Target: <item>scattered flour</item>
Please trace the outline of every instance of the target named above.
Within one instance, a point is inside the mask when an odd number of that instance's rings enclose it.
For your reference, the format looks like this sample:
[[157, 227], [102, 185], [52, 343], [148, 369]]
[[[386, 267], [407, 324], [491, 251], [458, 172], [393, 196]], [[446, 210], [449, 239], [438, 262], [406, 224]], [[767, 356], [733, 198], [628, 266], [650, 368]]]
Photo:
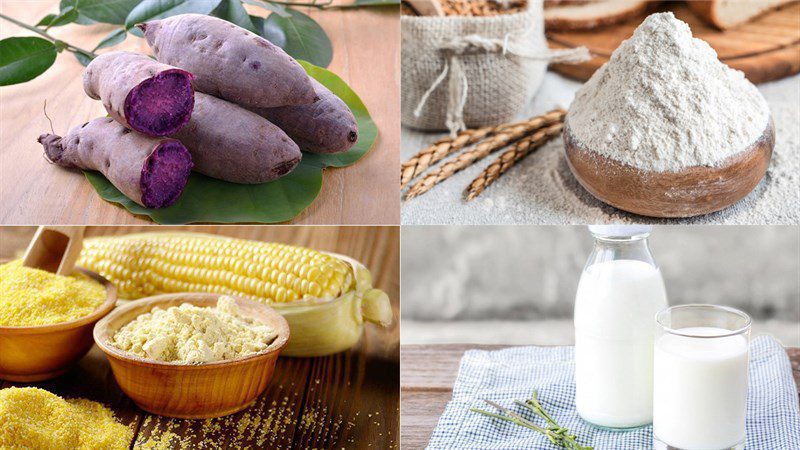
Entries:
[[111, 344], [121, 349], [141, 357], [167, 362], [198, 364], [233, 359], [257, 353], [265, 350], [277, 335], [271, 327], [243, 315], [232, 297], [221, 296], [216, 307], [198, 307], [188, 303], [165, 309], [156, 307], [150, 312], [141, 315], [121, 328], [111, 339]]
[[578, 92], [566, 118], [570, 130], [582, 145], [607, 157], [641, 169], [662, 172], [674, 172], [692, 166], [715, 166], [726, 158], [744, 150], [759, 138], [769, 123], [769, 109], [765, 100], [754, 85], [747, 80], [742, 72], [730, 68], [718, 60], [716, 52], [704, 41], [694, 38], [687, 24], [675, 18], [671, 12], [652, 14], [638, 27], [631, 38], [623, 42], [604, 66], [600, 68]]

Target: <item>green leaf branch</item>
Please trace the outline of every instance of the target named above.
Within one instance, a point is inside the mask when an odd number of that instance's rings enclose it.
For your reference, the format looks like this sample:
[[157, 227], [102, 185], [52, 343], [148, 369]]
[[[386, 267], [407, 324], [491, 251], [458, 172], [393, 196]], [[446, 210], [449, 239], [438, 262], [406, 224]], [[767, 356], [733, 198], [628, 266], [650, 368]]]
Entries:
[[[38, 34], [53, 43], [58, 48], [67, 50], [71, 52], [77, 52], [82, 53], [93, 58], [97, 56], [94, 52], [80, 48], [74, 45], [67, 43], [56, 38], [45, 31], [33, 26], [24, 23], [4, 14], [0, 13], [0, 18], [10, 22]], [[50, 26], [55, 26], [51, 24]]]
[[546, 426], [541, 426], [517, 413], [494, 402], [487, 400], [483, 400], [489, 405], [495, 408], [504, 414], [499, 414], [471, 407], [470, 411], [481, 414], [485, 416], [515, 424], [538, 432], [546, 436], [551, 443], [560, 448], [565, 448], [569, 450], [593, 450], [592, 446], [583, 446], [577, 442], [577, 437], [569, 432], [569, 430], [561, 426], [549, 415], [541, 404], [538, 399], [538, 392], [534, 390], [532, 398], [524, 401], [514, 400], [515, 404], [541, 418], [546, 422]]

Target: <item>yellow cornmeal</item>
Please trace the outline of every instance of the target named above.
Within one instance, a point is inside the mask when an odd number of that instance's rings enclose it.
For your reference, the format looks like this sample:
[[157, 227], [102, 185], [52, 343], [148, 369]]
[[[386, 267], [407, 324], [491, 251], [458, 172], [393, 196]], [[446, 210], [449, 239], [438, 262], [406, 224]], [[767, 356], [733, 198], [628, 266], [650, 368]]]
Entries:
[[79, 273], [69, 276], [61, 276], [45, 271], [22, 266], [22, 260], [16, 260], [0, 266], [0, 326], [33, 326], [54, 324], [75, 320], [90, 314], [102, 304], [107, 296], [105, 287], [88, 277]]
[[269, 326], [242, 314], [234, 299], [226, 296], [220, 296], [216, 307], [199, 307], [186, 303], [164, 309], [157, 307], [150, 312], [141, 315], [125, 325], [110, 339], [110, 343], [116, 347], [141, 357], [167, 362], [191, 364], [198, 364], [233, 359], [250, 355], [265, 350], [278, 334]]
[[63, 399], [47, 391], [37, 388], [15, 388], [0, 389], [0, 449], [16, 450], [29, 449], [69, 450], [78, 449], [102, 449], [107, 450], [128, 449], [133, 436], [132, 429], [116, 421], [111, 411], [99, 403], [83, 399]]

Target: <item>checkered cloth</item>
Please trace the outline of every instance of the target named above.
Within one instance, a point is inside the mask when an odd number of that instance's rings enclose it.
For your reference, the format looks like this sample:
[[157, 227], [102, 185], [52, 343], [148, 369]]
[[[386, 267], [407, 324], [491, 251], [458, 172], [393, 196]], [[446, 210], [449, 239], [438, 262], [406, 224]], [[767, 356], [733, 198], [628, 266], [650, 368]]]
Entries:
[[[580, 419], [575, 409], [574, 360], [573, 347], [519, 347], [496, 351], [470, 350], [462, 359], [452, 398], [440, 419], [429, 443], [428, 449], [552, 449], [556, 448], [542, 434], [511, 423], [494, 419], [469, 411], [473, 407], [497, 413], [483, 399], [491, 400], [539, 423], [543, 422], [512, 403], [514, 399], [522, 400], [531, 398], [533, 390], [537, 388], [543, 406], [557, 422], [575, 434], [582, 445], [591, 445], [597, 450], [652, 449], [652, 426], [624, 432], [605, 431], [592, 427]], [[790, 363], [783, 347], [773, 337], [761, 336], [751, 341], [747, 414], [747, 450], [800, 449], [800, 413], [797, 390], [793, 380]]]

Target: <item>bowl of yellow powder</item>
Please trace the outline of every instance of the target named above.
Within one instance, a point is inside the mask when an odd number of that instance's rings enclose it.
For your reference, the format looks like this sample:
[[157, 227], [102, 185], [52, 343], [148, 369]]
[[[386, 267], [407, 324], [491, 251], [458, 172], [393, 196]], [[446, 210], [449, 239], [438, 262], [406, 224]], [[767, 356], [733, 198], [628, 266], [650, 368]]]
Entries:
[[216, 294], [198, 293], [183, 293], [162, 295], [140, 299], [119, 307], [97, 324], [94, 331], [95, 342], [107, 355], [114, 375], [122, 390], [143, 410], [159, 415], [180, 418], [208, 418], [225, 416], [247, 408], [266, 388], [272, 376], [279, 355], [289, 341], [289, 325], [281, 315], [263, 303]]
[[65, 372], [89, 351], [93, 343], [92, 332], [94, 324], [114, 308], [116, 300], [116, 290], [113, 285], [96, 273], [79, 268], [70, 276], [62, 276], [41, 270], [24, 267], [19, 260], [0, 264], [0, 379], [24, 382], [38, 381], [53, 378]]

